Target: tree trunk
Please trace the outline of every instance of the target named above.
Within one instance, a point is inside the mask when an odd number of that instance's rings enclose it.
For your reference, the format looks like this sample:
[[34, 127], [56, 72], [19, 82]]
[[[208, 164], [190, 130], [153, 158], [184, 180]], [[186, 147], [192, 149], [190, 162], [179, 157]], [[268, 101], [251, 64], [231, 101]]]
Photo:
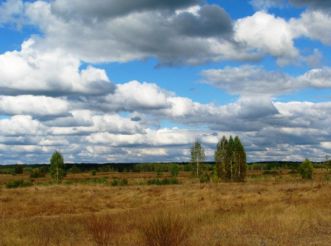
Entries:
[[59, 183], [59, 168], [57, 168], [57, 183]]
[[197, 172], [196, 170], [197, 174], [197, 177], [199, 177], [199, 161], [197, 159], [196, 163], [197, 167]]

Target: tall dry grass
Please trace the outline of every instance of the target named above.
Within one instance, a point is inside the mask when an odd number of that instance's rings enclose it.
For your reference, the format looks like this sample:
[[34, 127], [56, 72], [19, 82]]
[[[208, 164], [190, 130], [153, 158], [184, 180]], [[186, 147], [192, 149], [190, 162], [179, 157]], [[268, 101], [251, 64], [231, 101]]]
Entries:
[[100, 216], [92, 215], [94, 216], [89, 217], [86, 222], [86, 227], [87, 231], [91, 236], [95, 243], [99, 246], [108, 246], [113, 245], [114, 241], [113, 237], [115, 233], [116, 229], [116, 225], [115, 225], [111, 216], [110, 215]]
[[[182, 184], [171, 186], [142, 186], [110, 187], [102, 185], [69, 185], [39, 186], [16, 189], [0, 189], [0, 245], [12, 246], [19, 245], [29, 246], [50, 245], [108, 245], [128, 246], [133, 245], [188, 245], [192, 246], [241, 245], [331, 245], [331, 183], [324, 181], [322, 173], [312, 181], [303, 181], [292, 175], [252, 177], [245, 183], [200, 184], [189, 178], [182, 177]], [[136, 176], [131, 178], [130, 183], [135, 183]], [[125, 173], [125, 177], [130, 179], [130, 174]], [[165, 214], [160, 213], [161, 208]]]
[[190, 224], [186, 221], [179, 215], [172, 212], [166, 212], [162, 211], [150, 216], [140, 229], [143, 236], [143, 241], [144, 245], [149, 246], [177, 246], [186, 245], [191, 232], [190, 228]]

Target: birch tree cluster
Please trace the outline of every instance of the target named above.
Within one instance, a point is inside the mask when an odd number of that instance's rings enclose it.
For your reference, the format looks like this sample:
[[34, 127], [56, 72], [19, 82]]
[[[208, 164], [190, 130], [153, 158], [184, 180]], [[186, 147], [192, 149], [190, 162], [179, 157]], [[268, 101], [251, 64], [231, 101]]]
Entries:
[[234, 139], [231, 135], [228, 139], [224, 135], [216, 146], [215, 157], [215, 161], [217, 176], [223, 180], [228, 181], [244, 181], [245, 179], [247, 167], [246, 160], [246, 155], [244, 147], [241, 142], [238, 136], [234, 137]]

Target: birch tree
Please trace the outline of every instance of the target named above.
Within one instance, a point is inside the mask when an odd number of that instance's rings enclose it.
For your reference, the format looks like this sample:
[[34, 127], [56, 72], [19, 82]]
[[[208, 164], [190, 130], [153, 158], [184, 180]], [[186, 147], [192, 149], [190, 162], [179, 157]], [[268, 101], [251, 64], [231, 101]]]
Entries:
[[203, 148], [200, 142], [198, 141], [196, 141], [193, 145], [191, 149], [191, 160], [192, 164], [196, 164], [196, 176], [199, 177], [199, 169], [200, 163], [204, 161], [205, 159], [205, 153]]

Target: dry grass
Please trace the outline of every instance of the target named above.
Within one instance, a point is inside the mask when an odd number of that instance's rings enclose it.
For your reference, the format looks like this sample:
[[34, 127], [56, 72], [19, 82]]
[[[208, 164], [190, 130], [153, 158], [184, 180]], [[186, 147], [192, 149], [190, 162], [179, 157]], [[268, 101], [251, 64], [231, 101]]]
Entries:
[[[170, 239], [176, 243], [167, 245], [179, 245], [183, 243], [194, 246], [209, 245], [331, 245], [331, 185], [323, 179], [323, 174], [317, 175], [314, 181], [305, 181], [287, 174], [279, 177], [266, 176], [249, 178], [246, 183], [225, 183], [200, 185], [196, 180], [182, 176], [182, 185], [159, 186], [133, 185], [140, 176], [131, 177], [128, 173], [118, 175], [129, 179], [129, 186], [121, 187], [113, 187], [101, 185], [69, 185], [37, 186], [15, 189], [0, 188], [0, 245], [14, 246], [19, 245], [108, 245], [99, 243], [99, 239], [113, 245], [165, 245], [153, 243], [153, 239], [159, 238], [160, 243]], [[161, 235], [170, 235], [163, 239]]]
[[178, 246], [185, 245], [189, 236], [190, 232], [191, 232], [189, 223], [181, 218], [178, 214], [166, 212], [161, 211], [151, 216], [150, 217], [141, 228], [141, 232], [143, 236], [144, 245], [149, 246]]
[[95, 243], [99, 246], [107, 246], [112, 245], [114, 240], [113, 237], [116, 227], [113, 222], [111, 216], [107, 215], [108, 216], [96, 216], [94, 215], [87, 219], [86, 226], [87, 231], [90, 233]]

